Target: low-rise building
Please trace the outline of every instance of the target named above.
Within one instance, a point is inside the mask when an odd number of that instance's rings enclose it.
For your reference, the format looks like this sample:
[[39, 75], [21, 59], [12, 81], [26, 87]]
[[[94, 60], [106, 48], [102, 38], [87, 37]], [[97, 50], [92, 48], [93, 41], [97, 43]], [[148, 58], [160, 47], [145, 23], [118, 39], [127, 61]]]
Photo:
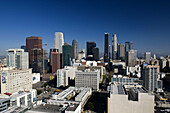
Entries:
[[4, 95], [0, 95], [0, 112], [1, 112], [9, 108], [10, 106], [10, 98], [9, 97]]
[[74, 87], [70, 87], [60, 93], [58, 95], [57, 93], [52, 95], [52, 99], [47, 100], [47, 104], [59, 105], [63, 105], [65, 103], [73, 104], [78, 103], [76, 104], [80, 103], [81, 104], [81, 108], [83, 108], [86, 103], [91, 95], [92, 93], [92, 92], [91, 88], [85, 88], [81, 87], [81, 88]]
[[127, 65], [126, 70], [126, 75], [133, 76], [140, 78], [141, 76], [141, 67], [138, 65], [133, 66], [135, 67], [128, 67]]
[[13, 107], [10, 107], [7, 109], [1, 112], [2, 113], [25, 113], [28, 109], [28, 107], [24, 106], [18, 106], [20, 107], [16, 106], [11, 106]]
[[81, 113], [81, 104], [70, 104], [66, 103], [62, 105], [47, 104], [42, 104], [38, 106], [37, 106], [32, 109], [26, 112], [29, 113]]
[[40, 81], [40, 73], [33, 73], [33, 84], [35, 84]]
[[21, 106], [24, 106], [31, 107], [33, 103], [34, 103], [37, 96], [37, 93], [35, 89], [33, 89], [29, 91], [21, 91], [14, 93], [10, 96], [10, 106], [19, 106], [17, 107]]

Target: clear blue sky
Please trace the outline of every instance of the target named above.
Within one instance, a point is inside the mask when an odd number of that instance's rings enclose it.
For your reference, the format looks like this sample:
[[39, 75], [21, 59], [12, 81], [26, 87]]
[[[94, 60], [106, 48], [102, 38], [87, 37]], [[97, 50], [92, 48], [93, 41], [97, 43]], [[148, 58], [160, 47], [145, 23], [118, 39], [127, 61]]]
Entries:
[[[117, 34], [118, 40], [119, 43], [123, 43], [126, 41], [132, 41], [134, 44], [134, 48], [141, 52], [150, 51], [155, 52], [159, 52], [163, 54], [167, 54], [170, 53], [170, 0], [159, 0], [161, 1], [153, 0], [152, 1], [146, 0], [109, 0], [44, 0], [0, 0], [0, 55], [4, 55], [6, 50], [10, 48], [20, 48], [21, 45], [25, 45], [26, 41], [26, 37], [33, 36], [40, 36], [43, 38], [43, 42], [48, 44], [47, 49], [53, 48], [54, 42], [54, 32], [60, 31], [64, 33], [65, 42], [71, 43], [73, 39], [78, 40], [79, 44], [79, 48], [86, 48], [86, 41], [95, 41], [100, 50], [103, 51], [104, 43], [104, 33], [107, 32], [111, 34]], [[111, 35], [110, 40], [111, 42]]]

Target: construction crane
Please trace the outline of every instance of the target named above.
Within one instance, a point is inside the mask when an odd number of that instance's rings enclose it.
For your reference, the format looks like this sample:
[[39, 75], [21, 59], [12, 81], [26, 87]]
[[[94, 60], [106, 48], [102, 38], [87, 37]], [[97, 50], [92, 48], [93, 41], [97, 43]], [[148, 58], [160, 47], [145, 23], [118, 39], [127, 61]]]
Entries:
[[44, 59], [44, 46], [47, 46], [47, 44], [42, 43], [44, 44], [33, 45], [36, 46], [42, 46], [43, 51], [43, 76], [45, 73], [45, 69], [44, 68], [45, 68], [44, 64], [45, 66]]

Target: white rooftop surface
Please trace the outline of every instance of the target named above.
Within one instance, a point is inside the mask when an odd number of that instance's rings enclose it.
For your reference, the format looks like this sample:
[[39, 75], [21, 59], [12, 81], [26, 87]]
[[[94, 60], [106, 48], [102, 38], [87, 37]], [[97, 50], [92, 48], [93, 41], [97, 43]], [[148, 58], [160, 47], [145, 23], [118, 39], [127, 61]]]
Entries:
[[90, 91], [90, 88], [83, 88], [83, 90], [75, 97], [77, 98], [81, 98], [81, 99], [85, 96], [88, 91]]
[[87, 73], [99, 72], [101, 70], [96, 69], [96, 70], [85, 69], [87, 70], [79, 70], [75, 72]]
[[20, 93], [16, 93], [18, 94], [11, 95], [11, 99], [14, 100], [18, 97], [22, 96], [26, 94], [32, 94], [29, 92], [22, 92]]
[[63, 99], [68, 96], [71, 92], [74, 92], [72, 91], [76, 88], [72, 87], [70, 87], [68, 88], [57, 95], [57, 98]]

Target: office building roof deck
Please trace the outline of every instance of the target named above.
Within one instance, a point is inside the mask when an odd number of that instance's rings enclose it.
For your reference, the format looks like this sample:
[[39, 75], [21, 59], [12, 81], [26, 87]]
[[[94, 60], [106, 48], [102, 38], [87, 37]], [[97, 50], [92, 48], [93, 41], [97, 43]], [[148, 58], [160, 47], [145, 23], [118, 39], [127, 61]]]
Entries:
[[9, 107], [9, 108], [3, 111], [0, 112], [2, 113], [21, 113], [27, 110], [27, 107], [23, 106], [20, 107], [14, 106], [13, 107]]
[[69, 94], [73, 92], [74, 88], [75, 87], [70, 87], [68, 88], [57, 95], [59, 99], [60, 98], [63, 99], [69, 95]]
[[42, 112], [55, 113], [60, 113], [65, 110], [65, 106], [64, 108], [61, 104], [61, 106], [56, 105], [44, 104], [46, 105], [41, 105], [35, 108], [31, 109], [31, 111]]
[[72, 104], [65, 110], [68, 111], [75, 111], [79, 105], [80, 104]]
[[82, 73], [80, 74], [85, 73], [97, 73], [101, 71], [97, 69], [92, 70], [88, 69], [84, 69], [86, 70], [79, 70], [74, 72], [78, 73]]
[[141, 93], [148, 93], [147, 90], [142, 87], [132, 87], [131, 89], [136, 93], [140, 92]]
[[90, 88], [82, 88], [83, 90], [75, 97], [77, 98], [81, 98], [81, 99], [85, 96], [87, 92], [91, 90]]
[[15, 94], [11, 95], [11, 100], [16, 100], [17, 97], [23, 96], [27, 94], [31, 94], [31, 92], [23, 92], [21, 91]]
[[120, 94], [125, 95], [126, 93], [125, 89], [124, 89], [123, 85], [119, 84], [112, 84], [111, 86], [111, 90], [112, 92], [110, 93], [115, 94]]
[[134, 84], [124, 84], [118, 83], [114, 83], [112, 84], [111, 85], [111, 93], [114, 94], [127, 95], [127, 91], [131, 91], [135, 93], [148, 93], [148, 92], [145, 88], [140, 85]]
[[10, 98], [1, 98], [0, 96], [0, 102], [2, 102], [10, 100]]

